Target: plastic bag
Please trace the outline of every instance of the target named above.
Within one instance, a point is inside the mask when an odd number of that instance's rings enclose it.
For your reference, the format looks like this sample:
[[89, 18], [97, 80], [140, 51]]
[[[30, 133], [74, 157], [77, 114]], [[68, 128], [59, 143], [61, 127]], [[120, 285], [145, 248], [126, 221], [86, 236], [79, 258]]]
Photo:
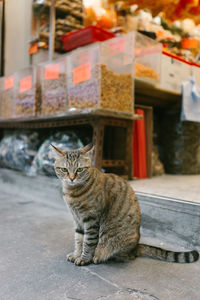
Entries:
[[54, 162], [55, 160], [52, 154], [50, 144], [52, 144], [60, 149], [70, 150], [75, 149], [82, 147], [83, 147], [83, 144], [81, 140], [75, 132], [68, 131], [66, 132], [59, 132], [53, 135], [52, 135], [43, 142], [39, 149], [37, 154], [34, 159], [32, 166], [30, 170], [29, 175], [32, 176], [36, 175], [38, 173], [44, 175], [55, 176], [54, 166]]
[[152, 152], [152, 176], [160, 176], [164, 174], [165, 173], [163, 164], [160, 159], [159, 156], [159, 152], [158, 147], [154, 145]]
[[182, 84], [182, 103], [181, 120], [185, 121], [186, 120], [191, 121], [200, 122], [200, 89], [196, 84], [195, 79], [192, 77], [190, 77], [190, 79]]
[[25, 133], [15, 132], [11, 134], [9, 133], [5, 134], [4, 138], [1, 140], [0, 145], [0, 167], [8, 168], [17, 170], [25, 172], [27, 172], [29, 168], [30, 168], [35, 155], [36, 155], [38, 146], [39, 144], [39, 140], [38, 133], [36, 132], [27, 132]]

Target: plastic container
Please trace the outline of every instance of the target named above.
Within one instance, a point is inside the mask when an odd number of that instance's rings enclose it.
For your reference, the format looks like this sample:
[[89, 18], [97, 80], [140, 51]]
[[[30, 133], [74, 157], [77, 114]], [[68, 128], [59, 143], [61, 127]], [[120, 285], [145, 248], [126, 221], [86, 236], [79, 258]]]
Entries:
[[68, 56], [68, 61], [67, 66], [68, 74], [67, 78], [68, 84], [68, 109], [80, 109], [97, 108], [132, 113], [133, 111], [133, 83], [134, 59], [133, 55], [134, 51], [135, 34], [131, 33], [100, 43], [96, 43], [74, 51]]
[[60, 59], [55, 61], [41, 64], [38, 66], [38, 70], [41, 92], [41, 98], [40, 115], [55, 115], [65, 113], [67, 108], [67, 93], [66, 70], [66, 55]]
[[13, 75], [9, 76], [0, 78], [0, 119], [9, 119], [13, 117], [13, 113], [14, 93], [15, 92], [14, 89], [15, 76]]
[[89, 26], [87, 27], [71, 33], [65, 34], [67, 35], [62, 36], [62, 40], [64, 48], [67, 51], [69, 51], [82, 46], [87, 45], [94, 42], [103, 41], [107, 40], [111, 38], [115, 37], [115, 35], [102, 29], [95, 26]]
[[27, 67], [29, 68], [22, 69], [15, 73], [16, 80], [15, 89], [14, 113], [14, 115], [16, 118], [20, 117], [25, 118], [30, 116], [34, 116], [37, 114], [39, 105], [39, 88], [36, 77], [36, 67]]
[[146, 36], [142, 34], [137, 32], [136, 34], [135, 55], [135, 77], [142, 80], [149, 81], [153, 81], [158, 82], [160, 79], [161, 58], [162, 50], [162, 44], [161, 44]]
[[177, 57], [168, 53], [163, 53], [161, 59], [161, 76], [160, 81], [158, 85], [158, 88], [163, 89], [161, 90], [169, 91], [174, 93], [181, 94], [181, 87], [183, 82], [188, 80], [191, 74], [192, 70], [192, 64]]

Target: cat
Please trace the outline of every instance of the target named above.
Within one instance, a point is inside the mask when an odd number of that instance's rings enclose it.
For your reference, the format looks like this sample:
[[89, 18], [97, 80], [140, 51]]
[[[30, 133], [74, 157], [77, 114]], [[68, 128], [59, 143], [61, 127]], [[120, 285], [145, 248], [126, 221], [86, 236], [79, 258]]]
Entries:
[[138, 256], [146, 256], [171, 262], [190, 263], [198, 260], [200, 254], [196, 251], [182, 252], [174, 252], [143, 244], [139, 244], [140, 234], [140, 223], [141, 219], [140, 208], [135, 194], [132, 188], [126, 180], [116, 175], [103, 173], [91, 166], [91, 161], [94, 150], [93, 144], [90, 144], [82, 148], [76, 150], [68, 151], [61, 150], [52, 145], [52, 149], [55, 155], [55, 162], [54, 166], [56, 174], [62, 182], [63, 188], [63, 196], [73, 216], [75, 223], [75, 251], [67, 255], [67, 260], [74, 263], [79, 266], [83, 266], [92, 263], [96, 264], [108, 261], [108, 260], [123, 261], [131, 260]]

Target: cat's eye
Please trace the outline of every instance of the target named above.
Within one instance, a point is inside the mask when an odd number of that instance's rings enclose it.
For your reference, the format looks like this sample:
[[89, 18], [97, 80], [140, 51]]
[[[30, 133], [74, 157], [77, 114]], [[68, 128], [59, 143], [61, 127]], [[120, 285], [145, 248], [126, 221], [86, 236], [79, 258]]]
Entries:
[[67, 168], [60, 168], [61, 171], [65, 173], [69, 171], [68, 170]]
[[82, 172], [83, 170], [83, 168], [79, 168], [78, 167], [77, 172]]

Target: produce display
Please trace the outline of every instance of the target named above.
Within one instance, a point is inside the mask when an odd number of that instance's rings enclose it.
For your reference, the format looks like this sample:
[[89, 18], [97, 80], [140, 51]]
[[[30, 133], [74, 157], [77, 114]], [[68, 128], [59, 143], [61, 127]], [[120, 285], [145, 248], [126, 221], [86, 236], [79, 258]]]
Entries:
[[[83, 5], [81, 0], [69, 1], [71, 0], [55, 0], [56, 15], [55, 24], [55, 45], [56, 51], [63, 52], [63, 46], [62, 42], [61, 37], [67, 33], [83, 28]], [[49, 20], [49, 8], [51, 5], [51, 0], [33, 0], [34, 7], [34, 11], [33, 9], [34, 16], [37, 20], [38, 27], [33, 25], [32, 31], [39, 35], [39, 42], [38, 44], [39, 48], [48, 48], [49, 36], [50, 29]]]
[[162, 49], [162, 45], [158, 43], [150, 38], [142, 34], [137, 32], [136, 34], [135, 53], [135, 77], [158, 81], [160, 78], [161, 59]]
[[40, 115], [47, 115], [58, 114], [66, 112], [67, 108], [67, 93], [66, 70], [66, 58], [63, 58], [56, 61], [49, 63], [45, 63], [38, 66], [39, 72], [39, 77], [41, 88], [41, 94]]
[[[133, 111], [133, 70], [134, 72], [133, 56], [128, 54], [134, 49], [132, 43], [132, 48], [130, 46], [129, 36], [111, 39], [102, 43], [97, 43], [74, 51], [69, 55], [68, 64], [68, 74], [67, 78], [68, 84], [68, 109], [74, 109], [100, 108], [132, 113]], [[125, 41], [127, 37], [128, 42]]]
[[133, 108], [133, 90], [132, 75], [131, 73], [123, 74], [115, 74], [113, 71], [109, 70], [105, 64], [96, 65], [92, 73], [92, 81], [87, 81], [81, 82], [77, 84], [73, 87], [68, 89], [68, 107], [71, 108], [83, 109], [92, 108], [100, 108], [114, 110], [118, 111], [131, 112]]
[[138, 62], [135, 62], [135, 75], [136, 77], [140, 77], [144, 78], [142, 77], [150, 78], [158, 80], [159, 78], [158, 74], [151, 68], [144, 65]]
[[12, 76], [4, 77], [0, 78], [0, 119], [8, 119], [13, 117], [13, 108], [14, 90], [14, 75], [10, 75]]

